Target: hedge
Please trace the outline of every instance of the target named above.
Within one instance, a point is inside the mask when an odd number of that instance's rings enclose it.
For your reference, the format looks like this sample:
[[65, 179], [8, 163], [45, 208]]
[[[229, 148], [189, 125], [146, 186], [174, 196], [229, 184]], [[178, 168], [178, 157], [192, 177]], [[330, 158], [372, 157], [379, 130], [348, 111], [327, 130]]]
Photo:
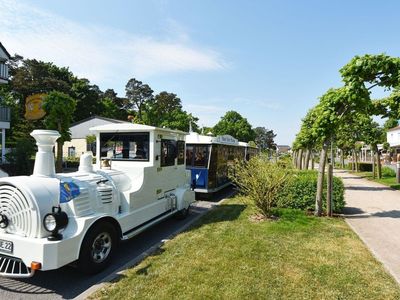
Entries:
[[[279, 197], [278, 206], [282, 207], [306, 210], [315, 210], [315, 198], [317, 187], [317, 182], [318, 172], [313, 170], [303, 170], [295, 173], [288, 183], [287, 187], [283, 193]], [[333, 211], [338, 213], [341, 212], [345, 205], [344, 196], [344, 186], [342, 180], [337, 177], [333, 177]], [[326, 175], [324, 181], [323, 204], [323, 209], [326, 210]]]
[[[358, 165], [360, 173], [361, 172], [372, 172], [373, 167], [372, 164], [372, 163], [359, 162]], [[348, 162], [347, 168], [348, 170], [352, 170], [352, 166], [353, 164], [351, 161], [349, 164]]]

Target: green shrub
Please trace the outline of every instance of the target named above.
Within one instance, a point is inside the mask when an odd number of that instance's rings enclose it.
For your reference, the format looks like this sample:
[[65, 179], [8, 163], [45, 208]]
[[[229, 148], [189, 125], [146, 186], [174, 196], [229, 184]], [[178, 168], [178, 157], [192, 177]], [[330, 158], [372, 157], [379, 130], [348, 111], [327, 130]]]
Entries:
[[[358, 164], [358, 170], [361, 172], [372, 172], [373, 166], [372, 168], [372, 163], [360, 162]], [[347, 169], [352, 170], [352, 167], [353, 163], [351, 162], [347, 165]]]
[[229, 170], [229, 176], [234, 184], [238, 187], [240, 192], [249, 198], [254, 204], [261, 214], [267, 217], [271, 216], [271, 209], [277, 206], [277, 203], [279, 196], [285, 188], [289, 180], [288, 180], [291, 174], [290, 170], [284, 161], [277, 163], [269, 161], [267, 156], [263, 155], [252, 157], [249, 162], [241, 162], [237, 161]]
[[396, 177], [396, 173], [392, 168], [385, 166], [382, 169], [382, 176], [385, 177]]
[[[305, 210], [315, 210], [315, 198], [317, 187], [317, 182], [318, 172], [313, 170], [305, 170], [296, 172], [289, 181], [285, 189], [281, 194], [279, 198], [278, 204], [280, 207], [295, 208]], [[333, 177], [333, 212], [340, 212], [343, 208], [345, 204], [344, 197], [344, 186], [342, 180], [337, 177]], [[324, 181], [323, 204], [323, 209], [326, 210], [326, 175]]]

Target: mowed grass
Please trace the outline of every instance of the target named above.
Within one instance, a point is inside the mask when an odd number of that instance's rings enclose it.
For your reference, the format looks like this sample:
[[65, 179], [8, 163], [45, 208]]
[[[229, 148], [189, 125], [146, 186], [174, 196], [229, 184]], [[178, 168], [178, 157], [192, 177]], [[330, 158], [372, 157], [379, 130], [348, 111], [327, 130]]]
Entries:
[[111, 283], [90, 298], [119, 299], [282, 299], [400, 299], [400, 288], [394, 280], [374, 258], [355, 234], [341, 218], [316, 218], [295, 210], [281, 210], [279, 221], [254, 222], [248, 219], [255, 212], [252, 208], [243, 204], [239, 198], [234, 198], [205, 215], [194, 227], [168, 242], [156, 253], [125, 273], [117, 282]]
[[397, 183], [396, 178], [397, 177], [387, 177], [383, 176], [381, 179], [375, 178], [373, 178], [372, 173], [373, 172], [362, 172], [356, 173], [358, 172], [353, 172], [353, 174], [357, 175], [372, 181], [379, 183], [397, 190], [400, 190], [400, 184]]

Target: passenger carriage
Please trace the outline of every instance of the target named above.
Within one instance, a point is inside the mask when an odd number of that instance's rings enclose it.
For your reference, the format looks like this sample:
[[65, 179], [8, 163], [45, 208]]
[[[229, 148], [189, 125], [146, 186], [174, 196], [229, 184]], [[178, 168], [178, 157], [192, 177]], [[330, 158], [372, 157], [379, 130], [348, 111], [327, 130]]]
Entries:
[[257, 147], [252, 147], [247, 143], [241, 142], [229, 135], [218, 136], [216, 137], [202, 135], [192, 132], [186, 138], [186, 167], [191, 173], [191, 180], [196, 192], [206, 194], [216, 192], [232, 184], [228, 177], [228, 170], [229, 166], [234, 164], [235, 160], [243, 161], [249, 159], [258, 153]]

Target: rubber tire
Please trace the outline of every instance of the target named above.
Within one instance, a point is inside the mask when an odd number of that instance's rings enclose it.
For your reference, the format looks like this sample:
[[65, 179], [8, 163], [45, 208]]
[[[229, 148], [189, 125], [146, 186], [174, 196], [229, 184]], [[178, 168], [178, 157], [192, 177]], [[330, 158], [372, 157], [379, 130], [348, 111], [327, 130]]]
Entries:
[[175, 218], [179, 220], [183, 220], [187, 218], [190, 212], [190, 204], [188, 207], [180, 210], [175, 214]]
[[[94, 225], [86, 234], [86, 235], [81, 246], [80, 253], [77, 266], [80, 271], [81, 272], [89, 275], [98, 273], [102, 271], [107, 268], [111, 261], [118, 244], [118, 239], [117, 232], [115, 228], [112, 224], [106, 222], [102, 222]], [[111, 249], [108, 255], [105, 260], [99, 263], [94, 261], [91, 254], [91, 249], [94, 241], [100, 234], [107, 232], [111, 238]]]

